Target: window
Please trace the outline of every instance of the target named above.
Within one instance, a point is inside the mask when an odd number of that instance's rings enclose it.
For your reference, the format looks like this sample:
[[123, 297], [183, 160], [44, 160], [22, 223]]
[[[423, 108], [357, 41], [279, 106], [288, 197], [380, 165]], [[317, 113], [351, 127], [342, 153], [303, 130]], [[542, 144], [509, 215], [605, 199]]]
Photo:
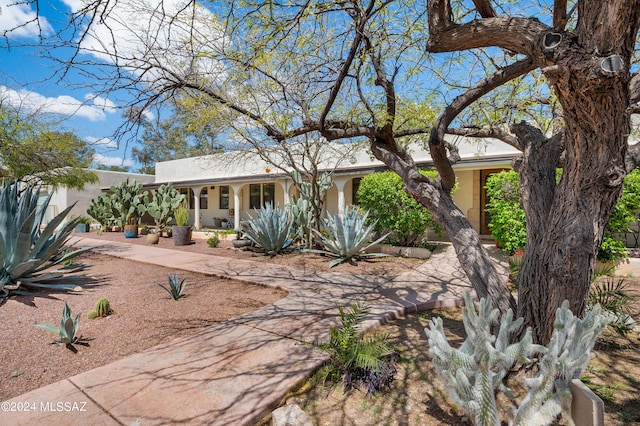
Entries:
[[362, 178], [355, 178], [353, 179], [352, 180], [352, 204], [355, 205], [359, 205], [359, 201], [358, 192], [360, 184]]
[[206, 188], [202, 188], [200, 192], [200, 197], [199, 195], [200, 200], [199, 205], [200, 203], [200, 209], [208, 209], [208, 189]]
[[219, 189], [219, 208], [222, 209], [229, 209], [229, 186], [220, 186]]
[[250, 200], [249, 205], [250, 209], [260, 209], [261, 207], [261, 185], [259, 184], [250, 184]]
[[264, 184], [250, 184], [250, 200], [249, 207], [252, 209], [261, 209], [265, 205], [269, 203], [273, 205], [275, 200], [275, 183], [266, 183]]

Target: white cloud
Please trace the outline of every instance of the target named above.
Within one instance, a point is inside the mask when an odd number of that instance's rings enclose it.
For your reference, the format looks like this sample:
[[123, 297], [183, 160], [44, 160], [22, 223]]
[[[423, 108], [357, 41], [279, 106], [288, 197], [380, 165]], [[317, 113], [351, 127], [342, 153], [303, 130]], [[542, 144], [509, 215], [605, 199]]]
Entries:
[[94, 156], [94, 163], [103, 165], [108, 166], [119, 166], [130, 167], [134, 166], [133, 161], [121, 158], [122, 157], [111, 157], [96, 153]]
[[59, 114], [67, 116], [86, 118], [93, 122], [105, 120], [107, 112], [111, 113], [115, 112], [115, 104], [103, 98], [91, 96], [93, 106], [70, 96], [64, 95], [53, 97], [47, 97], [40, 94], [23, 89], [19, 91], [0, 85], [0, 99], [17, 108], [25, 108], [34, 112]]
[[41, 35], [47, 35], [52, 33], [52, 28], [48, 21], [42, 15], [38, 16], [31, 3], [23, 2], [17, 2], [14, 0], [0, 0], [0, 34], [10, 37], [16, 37], [35, 38]]
[[88, 144], [94, 145], [101, 148], [115, 149], [119, 148], [117, 142], [109, 138], [104, 137], [102, 138], [98, 138], [90, 136], [84, 137], [84, 139]]

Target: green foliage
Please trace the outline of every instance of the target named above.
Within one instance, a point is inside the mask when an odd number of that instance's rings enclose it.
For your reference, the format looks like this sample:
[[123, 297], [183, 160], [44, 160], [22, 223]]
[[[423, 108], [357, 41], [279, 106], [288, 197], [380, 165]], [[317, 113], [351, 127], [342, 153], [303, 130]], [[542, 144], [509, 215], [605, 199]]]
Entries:
[[186, 200], [183, 200], [179, 205], [174, 211], [175, 220], [178, 226], [187, 226], [188, 222], [189, 214], [189, 208]]
[[[368, 308], [359, 301], [355, 301], [347, 311], [344, 306], [337, 305], [340, 318], [340, 326], [330, 328], [330, 342], [318, 345], [320, 349], [330, 354], [330, 375], [335, 374], [342, 377], [345, 387], [345, 391], [357, 385], [359, 381], [364, 382], [371, 393], [382, 390], [383, 386], [378, 386], [379, 383], [375, 383], [375, 376], [368, 373], [385, 372], [389, 367], [388, 363], [395, 350], [391, 342], [391, 336], [387, 334], [375, 334], [362, 337], [359, 330], [369, 312]], [[390, 386], [390, 380], [385, 385]]]
[[142, 184], [135, 181], [129, 182], [129, 179], [116, 185], [112, 185], [110, 189], [111, 193], [110, 195], [111, 203], [117, 225], [122, 226], [128, 224], [132, 225], [138, 223], [140, 217], [145, 213], [146, 209], [145, 205], [143, 201], [148, 195], [148, 191], [142, 192]]
[[347, 207], [342, 218], [339, 214], [333, 215], [329, 214], [323, 228], [326, 234], [326, 236], [314, 229], [314, 231], [320, 238], [325, 250], [310, 250], [310, 252], [325, 254], [337, 258], [330, 263], [330, 268], [347, 261], [353, 262], [353, 261], [365, 258], [387, 256], [379, 253], [366, 253], [365, 251], [370, 247], [384, 240], [386, 237], [386, 234], [374, 241], [371, 241], [374, 233], [375, 222], [367, 226], [368, 212], [362, 216], [358, 210]]
[[51, 268], [61, 265], [87, 251], [89, 248], [65, 252], [64, 244], [77, 224], [78, 218], [62, 223], [74, 205], [68, 207], [43, 227], [43, 221], [51, 196], [47, 197], [39, 207], [39, 188], [26, 188], [21, 194], [17, 185], [2, 184], [0, 191], [0, 304], [12, 294], [25, 294], [25, 290], [37, 290], [43, 288], [66, 291], [78, 291], [82, 288], [65, 282], [79, 277], [67, 275], [81, 270], [89, 265], [83, 264], [75, 264], [57, 269]]
[[602, 309], [605, 313], [609, 313], [612, 317], [612, 321], [609, 325], [618, 334], [625, 336], [634, 328], [635, 322], [631, 316], [632, 312], [633, 297], [629, 292], [628, 285], [623, 278], [608, 277], [605, 279], [595, 281], [589, 293], [588, 300], [589, 306], [600, 305]]
[[63, 185], [68, 188], [83, 189], [85, 183], [94, 183], [98, 181], [97, 175], [86, 168], [92, 164], [94, 151], [86, 143], [71, 132], [60, 131], [61, 126], [60, 122], [48, 121], [43, 114], [26, 113], [10, 106], [9, 103], [0, 103], [0, 174], [6, 181], [19, 181], [32, 186], [36, 184], [50, 185], [55, 188]]
[[215, 234], [207, 240], [207, 243], [210, 247], [215, 248], [219, 244], [220, 240], [218, 234]]
[[185, 296], [184, 291], [186, 287], [186, 278], [184, 278], [181, 281], [175, 272], [174, 275], [168, 275], [168, 287], [166, 287], [160, 283], [156, 283], [161, 287], [167, 291], [176, 302], [180, 298]]
[[324, 198], [326, 193], [333, 185], [333, 177], [328, 173], [323, 173], [317, 180], [314, 187], [311, 182], [305, 181], [300, 173], [295, 169], [291, 175], [300, 194], [299, 198], [292, 196], [292, 203], [288, 207], [292, 215], [294, 228], [296, 233], [296, 237], [304, 247], [311, 248], [313, 243], [312, 230], [318, 219], [319, 215], [316, 208], [321, 205], [320, 200]]
[[[572, 315], [566, 300], [556, 312], [553, 334], [547, 347], [532, 343], [531, 330], [527, 329], [520, 341], [510, 344], [510, 336], [517, 332], [522, 325], [524, 319], [513, 320], [513, 312], [510, 310], [500, 318], [499, 310], [492, 309], [489, 299], [482, 299], [475, 306], [468, 292], [465, 296], [466, 305], [463, 309], [463, 320], [467, 337], [459, 349], [452, 348], [447, 341], [441, 318], [432, 319], [426, 331], [429, 342], [429, 350], [438, 374], [445, 382], [451, 398], [477, 425], [500, 425], [499, 410], [496, 403], [496, 394], [500, 390], [517, 405], [509, 414], [509, 425], [540, 425], [551, 424], [560, 413], [570, 419], [571, 395], [569, 385], [571, 380], [579, 378], [590, 360], [590, 352], [595, 342], [610, 320], [608, 316], [601, 313], [600, 305], [595, 305], [582, 320]], [[518, 363], [526, 365], [533, 363], [531, 357], [538, 354], [534, 377], [523, 379], [528, 391], [518, 406], [512, 391], [504, 383], [505, 375]], [[498, 326], [497, 335], [490, 332]]]
[[101, 230], [104, 230], [116, 225], [116, 216], [117, 212], [114, 208], [110, 195], [106, 193], [101, 193], [96, 199], [92, 199], [90, 204], [87, 210], [87, 214], [96, 220], [101, 226]]
[[282, 210], [268, 203], [257, 215], [249, 220], [249, 227], [244, 231], [247, 237], [264, 250], [265, 253], [272, 256], [281, 253], [290, 247], [291, 243], [291, 237], [293, 230], [293, 220], [288, 210]]
[[[489, 199], [487, 206], [487, 211], [491, 216], [490, 228], [493, 236], [501, 247], [510, 254], [519, 249], [524, 248], [526, 241], [526, 220], [519, 193], [519, 177], [515, 171], [504, 171], [489, 177], [486, 188]], [[625, 177], [623, 192], [613, 210], [598, 252], [598, 260], [604, 261], [620, 259], [627, 256], [623, 233], [629, 232], [631, 223], [635, 221], [635, 214], [640, 208], [640, 171], [635, 170]]]
[[492, 235], [496, 240], [499, 246], [509, 254], [513, 254], [516, 250], [524, 248], [526, 241], [526, 221], [524, 209], [522, 207], [519, 191], [519, 179], [518, 174], [514, 171], [505, 171], [492, 175], [487, 179], [486, 192], [489, 201], [487, 204], [487, 211], [491, 216], [491, 220], [488, 226], [491, 230]]
[[78, 333], [79, 327], [79, 321], [81, 314], [78, 314], [73, 320], [71, 311], [66, 301], [65, 300], [62, 316], [60, 328], [46, 323], [38, 323], [34, 325], [59, 335], [60, 339], [55, 343], [61, 344], [70, 345], [79, 341], [81, 337]]
[[143, 197], [146, 210], [154, 220], [157, 228], [161, 230], [165, 228], [167, 223], [171, 221], [175, 210], [178, 209], [185, 198], [185, 195], [180, 193], [171, 183], [165, 183], [154, 191], [152, 199], [151, 200], [147, 194]]
[[[434, 229], [439, 235], [442, 231], [426, 208], [419, 203], [404, 190], [404, 183], [399, 175], [393, 172], [374, 173], [366, 176], [360, 182], [358, 193], [359, 205], [370, 212], [368, 224], [375, 223], [374, 231], [389, 234], [392, 243], [410, 247], [415, 244], [425, 235], [425, 231], [429, 228]], [[423, 172], [424, 175], [434, 178], [438, 175], [436, 171]]]
[[96, 308], [88, 313], [89, 319], [100, 317], [105, 317], [109, 315], [113, 312], [110, 306], [108, 299], [104, 298], [100, 298], [96, 304]]

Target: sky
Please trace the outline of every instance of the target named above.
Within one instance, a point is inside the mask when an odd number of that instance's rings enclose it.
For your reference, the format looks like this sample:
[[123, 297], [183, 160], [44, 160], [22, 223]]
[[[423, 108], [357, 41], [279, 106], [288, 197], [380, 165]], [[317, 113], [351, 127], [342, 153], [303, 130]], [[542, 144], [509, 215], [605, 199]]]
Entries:
[[[6, 34], [9, 39], [0, 39], [0, 100], [30, 111], [36, 110], [66, 117], [63, 123], [65, 130], [71, 130], [95, 149], [94, 164], [110, 165], [131, 167], [134, 172], [138, 167], [131, 158], [131, 144], [117, 143], [112, 137], [116, 129], [123, 123], [121, 105], [115, 101], [96, 95], [96, 83], [77, 75], [70, 75], [73, 87], [57, 78], [50, 79], [59, 65], [41, 55], [38, 48], [28, 46], [38, 43], [40, 31], [44, 36], [53, 35], [65, 22], [65, 15], [78, 9], [80, 3], [76, 0], [52, 1], [39, 1], [40, 27], [30, 22], [37, 16], [33, 4], [18, 3], [14, 0], [0, 0], [0, 35]], [[121, 15], [121, 19], [135, 21], [131, 15]], [[122, 37], [126, 37], [125, 33], [119, 32]], [[79, 82], [82, 87], [76, 87]]]

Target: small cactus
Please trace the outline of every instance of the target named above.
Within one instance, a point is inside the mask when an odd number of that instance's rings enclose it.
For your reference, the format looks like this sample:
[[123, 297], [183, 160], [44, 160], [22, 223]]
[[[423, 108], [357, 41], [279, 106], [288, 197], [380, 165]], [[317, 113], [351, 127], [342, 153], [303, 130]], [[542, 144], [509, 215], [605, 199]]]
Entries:
[[110, 306], [108, 299], [102, 297], [96, 304], [96, 309], [89, 311], [88, 316], [89, 319], [93, 319], [99, 317], [105, 317], [113, 313], [113, 311]]

